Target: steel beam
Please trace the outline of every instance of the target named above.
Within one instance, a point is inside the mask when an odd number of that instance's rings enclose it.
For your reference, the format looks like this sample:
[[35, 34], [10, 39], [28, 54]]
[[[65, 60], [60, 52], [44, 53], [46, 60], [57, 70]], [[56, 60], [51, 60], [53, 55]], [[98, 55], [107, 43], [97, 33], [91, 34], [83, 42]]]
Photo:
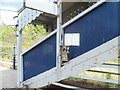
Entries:
[[83, 76], [74, 76], [72, 77], [78, 78], [85, 79], [98, 81], [110, 83], [120, 84], [120, 82], [116, 80], [111, 80], [98, 78], [87, 77]]
[[97, 67], [105, 68], [109, 68], [116, 69], [120, 69], [120, 66], [118, 65], [106, 65], [102, 64], [104, 65], [100, 65]]
[[60, 78], [60, 74], [61, 66], [61, 59], [60, 54], [61, 56], [60, 51], [61, 41], [61, 37], [62, 25], [62, 0], [58, 0], [57, 5], [57, 43], [56, 47], [57, 45], [56, 56], [56, 63], [57, 69], [57, 73], [58, 77], [57, 75], [59, 81]]
[[84, 90], [88, 90], [89, 89], [85, 89], [73, 86], [69, 85], [67, 85], [59, 83], [53, 83], [53, 85], [61, 87], [68, 89], [72, 89], [76, 90], [76, 89], [80, 90], [80, 89]]
[[17, 86], [20, 87], [21, 87], [21, 83], [23, 80], [22, 81], [23, 76], [23, 72], [22, 74], [23, 68], [22, 64], [23, 62], [21, 60], [22, 46], [22, 30], [17, 30], [17, 70], [18, 68], [17, 76], [18, 74], [17, 78], [18, 76], [17, 82]]
[[116, 73], [103, 71], [95, 70], [88, 70], [86, 71], [92, 72], [103, 73], [107, 74], [120, 75], [120, 73]]

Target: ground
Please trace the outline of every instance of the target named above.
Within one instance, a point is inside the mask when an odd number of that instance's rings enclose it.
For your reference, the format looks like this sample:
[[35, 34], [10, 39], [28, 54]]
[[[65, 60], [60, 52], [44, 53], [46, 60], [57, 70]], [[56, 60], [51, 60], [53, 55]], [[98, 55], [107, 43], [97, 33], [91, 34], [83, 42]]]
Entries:
[[1, 88], [15, 88], [17, 85], [17, 71], [15, 70], [13, 70], [0, 66], [0, 89], [1, 90]]
[[[103, 83], [95, 81], [85, 80], [77, 78], [70, 77], [70, 78], [60, 81], [60, 83], [66, 84], [69, 85], [76, 86], [82, 88], [118, 88], [120, 85], [119, 86], [114, 84], [105, 83], [101, 82]], [[17, 70], [14, 70], [10, 69], [0, 66], [0, 89], [1, 90], [1, 88], [15, 88], [17, 85]], [[56, 86], [52, 85], [48, 86], [44, 88], [57, 88]], [[59, 88], [61, 87], [57, 87]]]

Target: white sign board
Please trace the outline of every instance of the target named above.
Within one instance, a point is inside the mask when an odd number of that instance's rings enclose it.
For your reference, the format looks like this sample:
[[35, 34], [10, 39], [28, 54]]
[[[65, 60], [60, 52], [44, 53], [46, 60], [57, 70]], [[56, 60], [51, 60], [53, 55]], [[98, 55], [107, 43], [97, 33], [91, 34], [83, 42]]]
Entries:
[[65, 35], [65, 45], [68, 46], [80, 46], [80, 34], [78, 33], [68, 33], [66, 34]]

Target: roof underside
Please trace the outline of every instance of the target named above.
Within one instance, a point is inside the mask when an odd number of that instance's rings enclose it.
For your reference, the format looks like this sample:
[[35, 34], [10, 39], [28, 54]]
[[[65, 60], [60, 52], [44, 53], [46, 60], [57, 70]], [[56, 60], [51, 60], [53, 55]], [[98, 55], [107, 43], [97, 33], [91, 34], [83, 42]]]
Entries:
[[[62, 7], [63, 21], [62, 19], [63, 23], [63, 24], [70, 20], [71, 19], [79, 14], [86, 9], [92, 5], [93, 5], [93, 1], [92, 3], [86, 2], [63, 2]], [[42, 14], [33, 21], [32, 24], [36, 24], [41, 25], [41, 23], [48, 24], [50, 23], [53, 24], [53, 29], [56, 29], [56, 25], [57, 17], [53, 15], [46, 13], [44, 13]]]
[[[54, 10], [50, 10], [49, 7], [48, 7], [42, 11], [42, 9], [43, 7], [42, 8], [38, 5], [36, 6], [37, 3], [35, 2], [34, 4], [30, 3], [29, 3], [25, 5], [26, 7], [26, 9], [20, 13], [19, 18], [19, 27], [20, 27], [19, 29], [23, 28], [23, 27], [29, 23], [33, 24], [34, 25], [44, 25], [47, 30], [49, 26], [52, 29], [50, 30], [55, 30], [57, 26], [57, 22], [56, 9], [57, 9], [56, 5], [52, 3], [53, 4], [49, 3], [51, 6], [50, 5], [51, 9], [55, 9]], [[94, 4], [93, 2], [62, 2], [62, 24], [66, 23], [67, 22], [73, 18], [78, 15], [85, 10]], [[45, 2], [43, 6], [44, 6], [44, 7], [47, 6]], [[43, 11], [48, 11], [46, 12]], [[35, 6], [35, 10], [34, 8]], [[34, 6], [31, 6], [32, 5]], [[51, 13], [48, 13], [49, 12]]]

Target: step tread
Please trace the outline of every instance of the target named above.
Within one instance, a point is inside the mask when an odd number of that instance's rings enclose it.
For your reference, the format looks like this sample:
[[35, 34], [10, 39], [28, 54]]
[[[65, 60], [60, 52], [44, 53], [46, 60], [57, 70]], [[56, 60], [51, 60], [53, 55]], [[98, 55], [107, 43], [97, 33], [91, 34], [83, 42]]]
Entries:
[[111, 68], [116, 69], [120, 69], [120, 66], [114, 65], [106, 65], [102, 64], [104, 65], [100, 65], [97, 67], [106, 68]]
[[51, 83], [54, 85], [58, 86], [69, 89], [77, 89], [88, 90], [86, 89], [80, 88], [75, 86], [67, 85], [59, 83]]
[[71, 76], [73, 77], [85, 79], [94, 80], [98, 81], [111, 83], [120, 84], [120, 81], [115, 80], [111, 80], [98, 78], [89, 77], [83, 76]]

